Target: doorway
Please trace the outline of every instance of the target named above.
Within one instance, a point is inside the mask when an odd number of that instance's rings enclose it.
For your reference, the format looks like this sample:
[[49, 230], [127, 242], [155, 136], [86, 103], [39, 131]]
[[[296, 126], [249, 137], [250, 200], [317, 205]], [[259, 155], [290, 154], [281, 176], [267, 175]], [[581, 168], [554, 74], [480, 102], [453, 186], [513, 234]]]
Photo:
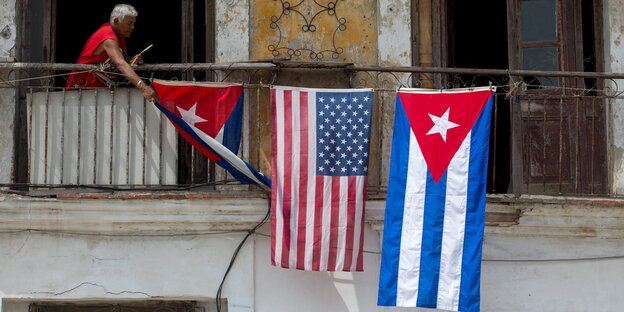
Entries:
[[[136, 28], [132, 35], [127, 41], [128, 55], [132, 56], [138, 53], [150, 44], [154, 44], [153, 48], [144, 53], [143, 57], [146, 63], [181, 63], [181, 7], [179, 1], [164, 1], [155, 6], [153, 1], [143, 0], [135, 0], [128, 3], [136, 8], [138, 14]], [[84, 1], [73, 0], [57, 1], [56, 58], [57, 63], [74, 63], [77, 59], [84, 44], [92, 33], [104, 23], [108, 23], [111, 11], [117, 2], [106, 1], [85, 3]], [[88, 10], [84, 7], [88, 5]]]
[[[494, 0], [481, 0], [477, 6], [473, 1], [448, 0], [447, 13], [449, 23], [447, 27], [448, 31], [447, 38], [448, 54], [446, 58], [449, 63], [442, 66], [460, 68], [493, 69], [509, 69], [506, 1]], [[511, 132], [510, 101], [505, 98], [505, 94], [500, 92], [496, 94], [491, 123], [490, 151], [487, 193], [506, 193], [510, 191], [511, 167]], [[455, 87], [486, 86], [490, 84], [500, 85], [506, 82], [508, 77], [484, 75], [456, 75], [447, 79]]]

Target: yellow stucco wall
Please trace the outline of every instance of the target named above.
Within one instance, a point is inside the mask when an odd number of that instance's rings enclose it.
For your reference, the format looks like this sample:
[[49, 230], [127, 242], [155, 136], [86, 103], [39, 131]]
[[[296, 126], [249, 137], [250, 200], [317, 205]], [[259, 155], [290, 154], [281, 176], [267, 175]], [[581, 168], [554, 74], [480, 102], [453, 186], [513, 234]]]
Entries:
[[289, 58], [293, 60], [304, 61], [322, 61], [349, 62], [361, 64], [377, 64], [377, 39], [376, 0], [368, 0], [331, 1], [323, 0], [294, 0], [290, 2], [282, 0], [260, 0], [251, 2], [251, 58], [256, 60]]

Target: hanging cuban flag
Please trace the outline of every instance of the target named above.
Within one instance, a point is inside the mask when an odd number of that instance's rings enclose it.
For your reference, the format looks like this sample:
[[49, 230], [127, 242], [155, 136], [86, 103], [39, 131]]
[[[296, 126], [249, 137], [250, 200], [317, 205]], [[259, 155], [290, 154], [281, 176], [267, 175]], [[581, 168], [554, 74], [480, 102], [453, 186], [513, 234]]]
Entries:
[[271, 97], [273, 128], [272, 141], [272, 175], [274, 183], [271, 194], [272, 224], [271, 259], [273, 265], [285, 268], [315, 271], [363, 271], [363, 227], [366, 193], [373, 94], [371, 89], [318, 89], [283, 87], [271, 88]]
[[480, 272], [485, 213], [487, 170], [491, 114], [494, 89], [484, 88], [445, 90], [402, 89], [397, 94], [388, 191], [386, 206], [378, 299], [378, 306], [390, 306], [433, 308], [455, 311], [478, 311], [480, 307]]
[[228, 171], [235, 178], [242, 183], [247, 184], [255, 183], [266, 188], [270, 188], [271, 181], [237, 156], [240, 143], [244, 97], [243, 87], [239, 84], [224, 84], [169, 81], [155, 80], [152, 85], [162, 101], [155, 104], [170, 120], [181, 135], [203, 154], [211, 160]]

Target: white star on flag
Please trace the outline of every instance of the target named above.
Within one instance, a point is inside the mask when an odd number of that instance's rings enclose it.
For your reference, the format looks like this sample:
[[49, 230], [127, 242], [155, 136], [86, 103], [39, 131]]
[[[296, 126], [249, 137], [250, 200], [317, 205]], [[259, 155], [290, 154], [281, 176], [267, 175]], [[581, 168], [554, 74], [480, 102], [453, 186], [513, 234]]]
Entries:
[[185, 110], [179, 107], [177, 107], [177, 108], [181, 115], [182, 119], [192, 126], [195, 126], [196, 122], [197, 123], [208, 121], [200, 117], [196, 114], [196, 109], [197, 103], [195, 103], [189, 110]]
[[449, 121], [449, 116], [450, 108], [448, 108], [444, 114], [440, 117], [435, 116], [431, 114], [428, 114], [431, 119], [434, 123], [433, 127], [428, 131], [427, 135], [439, 133], [442, 137], [446, 143], [446, 135], [448, 130], [459, 126], [459, 125]]

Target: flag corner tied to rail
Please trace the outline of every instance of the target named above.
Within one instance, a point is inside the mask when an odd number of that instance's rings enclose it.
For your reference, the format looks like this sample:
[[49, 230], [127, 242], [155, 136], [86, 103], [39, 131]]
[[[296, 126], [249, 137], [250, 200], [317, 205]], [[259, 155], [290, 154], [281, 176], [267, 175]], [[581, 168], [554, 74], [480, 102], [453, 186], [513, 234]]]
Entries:
[[491, 113], [493, 104], [493, 87], [482, 88], [447, 90], [402, 89], [397, 95], [388, 191], [384, 221], [384, 229], [378, 298], [378, 306], [392, 306], [434, 308], [455, 311], [480, 311], [480, 279], [482, 246], [485, 215], [485, 202]]
[[243, 87], [239, 84], [226, 84], [155, 80], [152, 84], [162, 102], [153, 104], [165, 114], [182, 136], [209, 159], [228, 171], [232, 176], [242, 183], [247, 184], [257, 184], [267, 188], [271, 187], [271, 180], [239, 158], [237, 155], [240, 143], [244, 97]]
[[271, 100], [273, 127], [272, 142], [272, 226], [271, 261], [273, 266], [312, 271], [363, 271], [363, 225], [368, 166], [370, 130], [373, 98], [372, 89], [313, 89], [275, 86], [271, 90]]

